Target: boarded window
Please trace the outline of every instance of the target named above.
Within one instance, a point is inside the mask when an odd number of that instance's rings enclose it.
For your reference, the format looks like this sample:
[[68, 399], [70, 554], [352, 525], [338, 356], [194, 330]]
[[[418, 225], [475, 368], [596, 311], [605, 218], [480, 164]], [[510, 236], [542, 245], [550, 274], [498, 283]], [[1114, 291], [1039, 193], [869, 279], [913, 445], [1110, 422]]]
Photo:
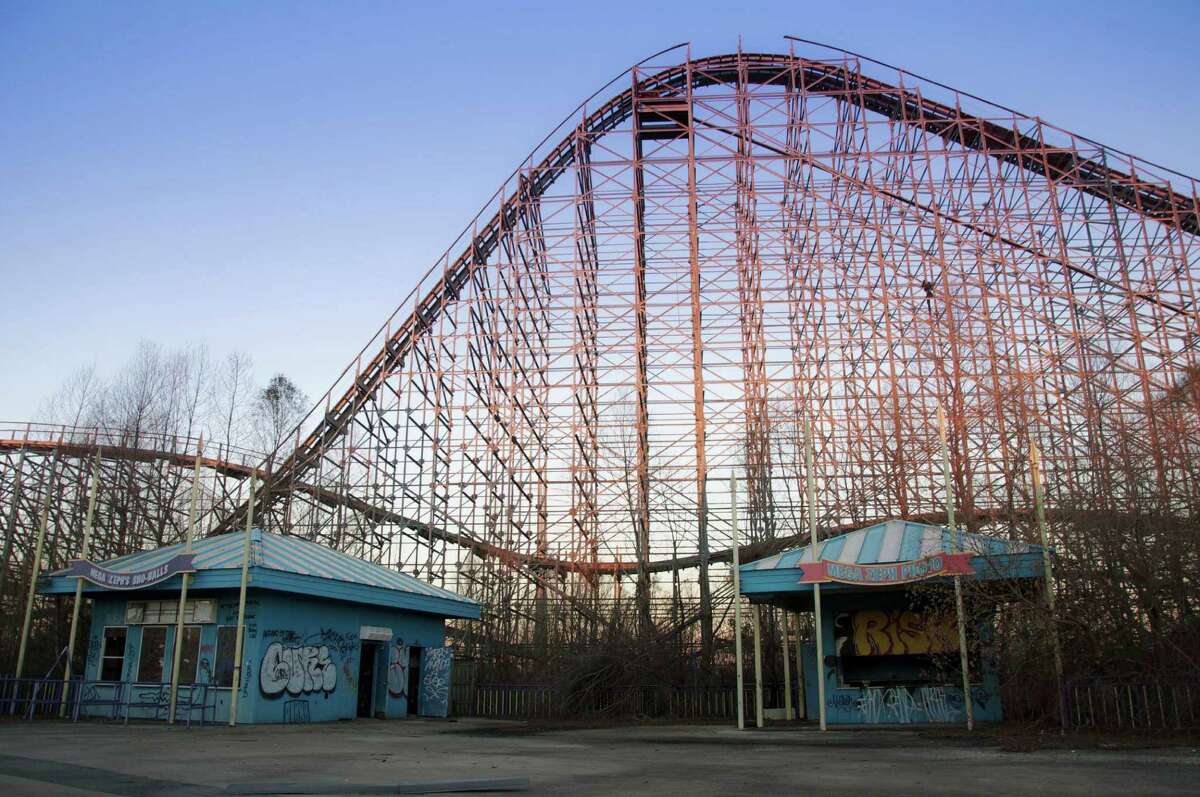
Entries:
[[[152, 600], [131, 602], [127, 603], [126, 620], [127, 624], [171, 624], [177, 621], [178, 600]], [[184, 612], [184, 622], [189, 623], [215, 623], [216, 601], [211, 599], [197, 599], [187, 601]]]
[[163, 683], [163, 666], [166, 648], [166, 626], [145, 626], [142, 631], [142, 638], [139, 656], [139, 662], [137, 680], [142, 683]]
[[107, 681], [121, 681], [123, 674], [127, 628], [123, 627], [106, 627], [104, 631], [101, 663], [100, 668], [100, 680]]
[[236, 626], [219, 626], [217, 636], [217, 644], [214, 673], [214, 681], [218, 687], [232, 687], [236, 642]]
[[183, 644], [181, 650], [179, 678], [179, 684], [192, 684], [196, 683], [201, 633], [201, 626], [185, 626], [183, 633]]

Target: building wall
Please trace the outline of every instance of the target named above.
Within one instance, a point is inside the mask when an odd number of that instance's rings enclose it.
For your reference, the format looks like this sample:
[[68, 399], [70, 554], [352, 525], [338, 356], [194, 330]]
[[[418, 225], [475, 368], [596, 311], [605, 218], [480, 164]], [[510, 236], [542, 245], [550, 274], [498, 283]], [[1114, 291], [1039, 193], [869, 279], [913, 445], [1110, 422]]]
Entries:
[[[365, 685], [373, 694], [372, 713], [389, 718], [404, 717], [418, 709], [407, 700], [409, 646], [439, 650], [444, 644], [444, 618], [391, 609], [250, 589], [247, 596], [245, 638], [238, 710], [238, 723], [315, 722], [354, 718], [357, 714], [361, 653], [374, 656], [374, 683]], [[178, 594], [123, 593], [118, 596], [97, 598], [93, 606], [85, 677], [93, 681], [100, 678], [102, 642], [105, 626], [127, 627], [122, 680], [128, 684], [132, 718], [165, 718], [166, 688], [137, 680], [144, 625], [125, 625], [125, 605], [132, 600], [178, 598]], [[201, 625], [197, 683], [215, 683], [218, 626], [237, 626], [238, 592], [192, 592], [188, 597], [217, 599], [217, 622]], [[230, 688], [211, 687], [208, 698], [218, 722], [227, 722], [232, 698]], [[365, 648], [359, 636], [362, 626], [390, 629], [390, 639], [369, 642]], [[168, 625], [163, 681], [169, 681], [175, 626]], [[110, 700], [114, 690], [110, 686], [90, 685], [91, 696]], [[111, 706], [93, 706], [86, 712], [94, 716], [111, 716]], [[435, 705], [422, 707], [433, 714], [445, 714]], [[205, 719], [215, 719], [212, 710]], [[192, 720], [201, 718], [197, 709]]]
[[[837, 631], [834, 620], [840, 614], [867, 609], [878, 609], [891, 612], [908, 608], [908, 599], [904, 590], [877, 593], [822, 594], [822, 635], [826, 662], [822, 669], [825, 680], [827, 723], [835, 724], [965, 723], [966, 713], [961, 685], [932, 682], [921, 685], [848, 686], [842, 684], [842, 670], [835, 644]], [[995, 659], [987, 643], [992, 637], [991, 621], [983, 620], [975, 630], [983, 651], [971, 672], [971, 696], [975, 721], [980, 722], [1002, 720], [1002, 713]], [[818, 698], [815, 644], [806, 644], [802, 651], [805, 685], [805, 700], [809, 720], [818, 718]], [[889, 657], [880, 657], [885, 665]]]
[[[347, 603], [338, 603], [286, 594], [265, 592], [260, 594], [256, 627], [252, 630], [247, 619], [247, 650], [252, 651], [243, 665], [247, 676], [243, 694], [255, 706], [252, 722], [284, 722], [305, 714], [313, 721], [355, 718], [359, 688], [371, 689], [374, 694], [373, 710], [391, 719], [417, 712], [408, 699], [408, 647], [413, 646], [429, 649], [444, 646], [444, 618]], [[370, 643], [364, 648], [358, 634], [362, 626], [392, 629], [389, 642]], [[361, 651], [375, 656], [375, 684], [358, 683]], [[284, 677], [284, 670], [294, 672], [296, 663], [304, 670], [304, 677]]]

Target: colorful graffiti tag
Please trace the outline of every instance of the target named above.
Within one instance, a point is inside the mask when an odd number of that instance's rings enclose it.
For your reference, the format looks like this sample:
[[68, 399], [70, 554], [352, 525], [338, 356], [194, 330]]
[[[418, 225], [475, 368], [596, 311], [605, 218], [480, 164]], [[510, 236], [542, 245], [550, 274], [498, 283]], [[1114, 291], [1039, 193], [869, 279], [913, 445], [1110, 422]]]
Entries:
[[836, 645], [839, 655], [866, 656], [928, 654], [952, 653], [958, 650], [956, 626], [951, 615], [933, 615], [904, 610], [862, 610], [838, 615], [834, 621], [839, 635]]

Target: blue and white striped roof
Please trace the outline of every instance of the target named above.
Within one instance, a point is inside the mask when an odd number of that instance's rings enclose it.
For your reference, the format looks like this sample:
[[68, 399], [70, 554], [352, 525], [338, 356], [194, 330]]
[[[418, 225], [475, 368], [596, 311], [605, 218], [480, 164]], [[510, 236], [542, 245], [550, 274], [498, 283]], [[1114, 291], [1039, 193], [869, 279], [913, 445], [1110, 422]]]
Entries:
[[[941, 552], [952, 552], [953, 544], [950, 533], [942, 526], [892, 519], [819, 542], [818, 552], [820, 560], [850, 564], [873, 564], [912, 561]], [[1031, 553], [1035, 547], [1025, 543], [986, 537], [959, 531], [959, 550], [985, 556]], [[740, 571], [747, 572], [797, 568], [800, 563], [808, 561], [810, 546], [805, 546], [741, 565]]]
[[[255, 529], [251, 532], [250, 567], [257, 576], [252, 576], [252, 584], [261, 585], [285, 583], [279, 579], [265, 579], [275, 573], [281, 578], [293, 575], [339, 583], [344, 586], [336, 590], [338, 596], [352, 596], [354, 587], [405, 593], [418, 598], [429, 599], [441, 606], [443, 601], [472, 607], [470, 614], [478, 615], [478, 603], [449, 590], [426, 583], [410, 575], [342, 553], [298, 537], [280, 535]], [[198, 587], [202, 577], [219, 575], [219, 571], [240, 571], [244, 554], [245, 532], [232, 532], [195, 541], [192, 550]], [[184, 552], [184, 543], [138, 552], [100, 563], [106, 569], [121, 572], [134, 572], [153, 568]], [[56, 586], [56, 580], [67, 578], [68, 571], [62, 570], [46, 575], [48, 586]], [[321, 594], [319, 586], [309, 594]]]

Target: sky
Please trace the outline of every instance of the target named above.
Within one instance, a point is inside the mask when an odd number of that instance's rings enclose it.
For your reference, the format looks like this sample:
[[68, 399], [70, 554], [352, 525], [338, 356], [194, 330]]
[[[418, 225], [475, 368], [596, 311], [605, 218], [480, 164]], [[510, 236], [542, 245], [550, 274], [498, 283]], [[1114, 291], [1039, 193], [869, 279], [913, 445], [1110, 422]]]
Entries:
[[147, 339], [170, 349], [204, 342], [215, 356], [238, 349], [252, 356], [261, 379], [282, 371], [315, 399], [325, 390], [519, 162], [579, 102], [636, 61], [673, 44], [690, 41], [695, 56], [746, 50], [787, 52], [786, 33], [839, 46], [929, 77], [1189, 175], [1200, 175], [1199, 2], [854, 2], [631, 2], [559, 3], [484, 2], [71, 2], [0, 0], [0, 422], [35, 420], [45, 399], [80, 366], [111, 374]]

